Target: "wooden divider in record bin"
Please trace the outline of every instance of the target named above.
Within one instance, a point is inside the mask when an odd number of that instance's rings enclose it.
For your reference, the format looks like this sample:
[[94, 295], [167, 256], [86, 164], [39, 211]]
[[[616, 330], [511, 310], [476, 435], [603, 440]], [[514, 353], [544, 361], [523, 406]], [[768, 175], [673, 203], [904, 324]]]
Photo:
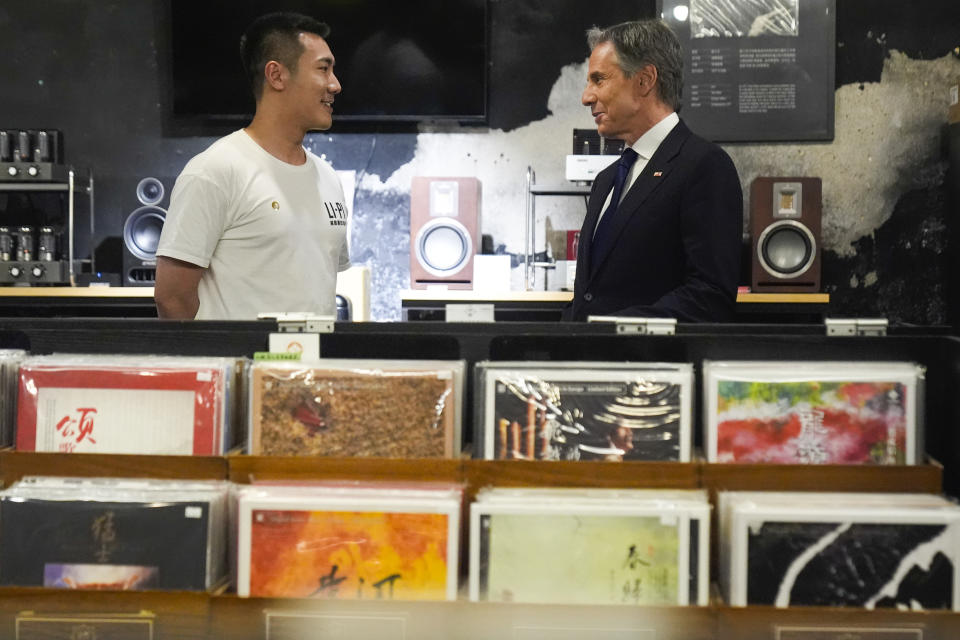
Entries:
[[37, 476], [113, 477], [214, 480], [224, 480], [227, 476], [227, 461], [225, 457], [213, 456], [146, 455], [29, 452], [6, 450], [0, 452], [0, 477], [5, 488], [26, 475]]

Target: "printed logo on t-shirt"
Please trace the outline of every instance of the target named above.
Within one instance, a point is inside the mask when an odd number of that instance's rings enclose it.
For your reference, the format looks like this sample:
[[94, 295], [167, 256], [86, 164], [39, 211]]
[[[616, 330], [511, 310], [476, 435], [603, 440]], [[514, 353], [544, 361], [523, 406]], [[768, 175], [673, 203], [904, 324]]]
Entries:
[[346, 208], [343, 203], [337, 202], [323, 202], [327, 213], [330, 226], [346, 226]]

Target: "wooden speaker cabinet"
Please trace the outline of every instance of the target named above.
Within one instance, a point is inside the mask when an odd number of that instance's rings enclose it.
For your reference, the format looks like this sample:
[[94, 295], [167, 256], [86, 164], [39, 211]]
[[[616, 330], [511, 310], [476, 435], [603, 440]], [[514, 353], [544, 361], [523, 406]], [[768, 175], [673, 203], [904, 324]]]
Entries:
[[752, 183], [750, 203], [752, 254], [751, 283], [752, 291], [759, 293], [815, 293], [821, 290], [821, 199], [822, 187], [820, 177], [759, 177]]
[[412, 181], [410, 219], [410, 276], [412, 289], [424, 289], [431, 285], [445, 286], [450, 289], [472, 289], [473, 257], [479, 248], [480, 232], [480, 181], [474, 178], [415, 177]]

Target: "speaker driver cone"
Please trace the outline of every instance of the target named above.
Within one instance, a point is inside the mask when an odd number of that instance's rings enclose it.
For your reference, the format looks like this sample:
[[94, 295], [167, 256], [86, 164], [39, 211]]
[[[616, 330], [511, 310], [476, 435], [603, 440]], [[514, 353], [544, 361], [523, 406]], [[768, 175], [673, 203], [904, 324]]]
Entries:
[[430, 274], [440, 277], [452, 275], [463, 269], [472, 254], [472, 241], [469, 231], [459, 222], [450, 218], [439, 218], [429, 222], [420, 229], [415, 240], [416, 257], [421, 266]]
[[165, 212], [162, 208], [153, 206], [146, 206], [135, 210], [130, 214], [125, 222], [123, 232], [124, 243], [131, 254], [140, 259], [148, 261], [155, 260], [161, 232], [165, 219]]
[[778, 278], [793, 278], [806, 272], [813, 264], [816, 253], [816, 241], [810, 229], [797, 221], [789, 220], [782, 220], [767, 227], [761, 234], [757, 243], [758, 258], [764, 270], [769, 274]]

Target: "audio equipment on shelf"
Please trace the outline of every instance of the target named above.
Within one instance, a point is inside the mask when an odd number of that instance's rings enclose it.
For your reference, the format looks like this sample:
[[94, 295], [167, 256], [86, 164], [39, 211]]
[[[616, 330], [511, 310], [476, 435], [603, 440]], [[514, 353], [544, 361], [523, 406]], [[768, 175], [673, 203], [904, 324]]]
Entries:
[[787, 293], [815, 293], [820, 291], [821, 277], [821, 179], [814, 177], [761, 177], [754, 180], [751, 189], [750, 207], [752, 246], [752, 291], [758, 293], [782, 292]]
[[[167, 192], [165, 181], [154, 177], [143, 177], [136, 185], [134, 192], [140, 206], [131, 212], [126, 218], [123, 229], [123, 241], [124, 245], [122, 282], [124, 286], [151, 286], [155, 285], [156, 269], [156, 253], [162, 228], [166, 217], [166, 209], [161, 205], [165, 199]], [[172, 185], [173, 180], [166, 180]]]
[[14, 130], [0, 129], [0, 182], [59, 182], [67, 180], [69, 168], [64, 165], [63, 138], [61, 131], [53, 129], [31, 130]]
[[0, 216], [4, 224], [0, 229], [0, 284], [36, 285], [53, 285], [74, 284], [76, 262], [73, 254], [75, 225], [75, 195], [85, 193], [89, 198], [89, 206], [85, 208], [93, 228], [93, 177], [88, 173], [81, 178], [73, 168], [65, 163], [63, 133], [56, 129], [13, 129], [1, 128], [0, 133], [0, 189], [4, 194]]
[[35, 227], [26, 225], [13, 228], [0, 226], [0, 284], [62, 284], [69, 283], [68, 263], [65, 257], [59, 252], [57, 239], [63, 230], [50, 226]]
[[414, 177], [411, 190], [410, 229], [411, 244], [410, 253], [411, 289], [421, 289], [436, 286], [452, 289], [472, 289], [473, 269], [473, 258], [479, 247], [480, 229], [480, 205], [481, 191], [479, 179], [469, 177], [452, 178], [431, 177]]

